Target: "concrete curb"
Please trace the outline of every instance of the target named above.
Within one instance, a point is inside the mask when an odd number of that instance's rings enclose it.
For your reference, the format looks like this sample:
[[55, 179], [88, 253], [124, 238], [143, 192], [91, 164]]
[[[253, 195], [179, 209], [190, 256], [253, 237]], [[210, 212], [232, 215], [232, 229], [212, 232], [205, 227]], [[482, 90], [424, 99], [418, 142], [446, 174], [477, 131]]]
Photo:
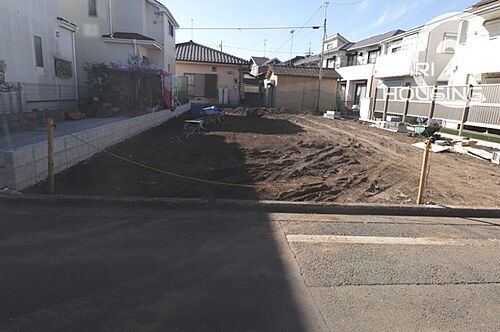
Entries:
[[423, 216], [450, 217], [467, 217], [500, 218], [500, 208], [439, 206], [395, 205], [351, 204], [311, 203], [275, 201], [261, 201], [218, 199], [211, 200], [182, 198], [158, 198], [124, 197], [79, 196], [69, 195], [29, 195], [14, 193], [0, 193], [0, 203], [21, 204], [31, 204], [57, 206], [66, 206], [70, 205], [83, 206], [144, 207], [174, 209], [178, 208], [201, 209], [231, 209], [260, 211], [282, 213], [334, 214], [361, 215]]

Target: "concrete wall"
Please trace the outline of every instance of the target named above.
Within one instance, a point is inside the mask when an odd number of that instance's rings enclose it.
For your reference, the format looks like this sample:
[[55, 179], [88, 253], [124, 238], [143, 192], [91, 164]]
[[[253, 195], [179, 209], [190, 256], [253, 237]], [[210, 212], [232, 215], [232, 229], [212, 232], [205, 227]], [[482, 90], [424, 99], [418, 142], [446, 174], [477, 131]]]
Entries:
[[[276, 82], [274, 89], [275, 93], [274, 102], [275, 107], [278, 107], [298, 111], [310, 109], [314, 109], [317, 102], [318, 79], [314, 77], [277, 76], [273, 74], [270, 79]], [[337, 88], [337, 80], [324, 78], [322, 81], [322, 85], [320, 103], [320, 110], [323, 111], [335, 109], [335, 99]]]
[[[229, 104], [235, 105], [239, 104], [240, 89], [241, 83], [241, 74], [239, 65], [229, 65], [213, 63], [192, 63], [179, 61], [176, 65], [176, 76], [183, 76], [186, 74], [217, 74], [218, 79], [217, 80], [218, 88], [228, 88], [229, 92]], [[218, 98], [211, 100], [200, 100], [200, 102], [218, 102]], [[217, 72], [212, 72], [212, 67], [217, 67]], [[192, 101], [196, 103], [196, 100]]]
[[[123, 141], [151, 128], [159, 125], [186, 112], [192, 107], [189, 103], [178, 107], [175, 112], [166, 110], [124, 120], [76, 133], [75, 136], [103, 148], [108, 147]], [[24, 146], [14, 151], [8, 151], [4, 153], [5, 164], [8, 178], [8, 188], [15, 190], [22, 190], [48, 178], [47, 142]], [[54, 147], [55, 169], [57, 174], [89, 158], [98, 152], [93, 148], [68, 135], [54, 138]]]

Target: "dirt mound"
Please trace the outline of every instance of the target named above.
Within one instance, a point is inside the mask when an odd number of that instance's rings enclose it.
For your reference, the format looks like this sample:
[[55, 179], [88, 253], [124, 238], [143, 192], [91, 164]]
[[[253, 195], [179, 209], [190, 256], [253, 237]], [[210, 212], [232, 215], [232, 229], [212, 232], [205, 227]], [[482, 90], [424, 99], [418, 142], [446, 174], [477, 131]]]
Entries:
[[261, 117], [266, 115], [289, 114], [313, 114], [315, 110], [306, 110], [301, 112], [289, 110], [290, 109], [280, 108], [256, 107], [240, 107], [234, 108], [227, 108], [223, 109], [223, 112], [228, 115], [242, 116], [255, 117]]

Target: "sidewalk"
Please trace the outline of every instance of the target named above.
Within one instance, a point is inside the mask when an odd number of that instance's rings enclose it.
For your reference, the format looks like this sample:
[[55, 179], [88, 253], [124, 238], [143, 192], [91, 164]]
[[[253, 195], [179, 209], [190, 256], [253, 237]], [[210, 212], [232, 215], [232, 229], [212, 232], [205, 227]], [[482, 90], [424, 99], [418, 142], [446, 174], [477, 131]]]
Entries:
[[[42, 127], [31, 130], [20, 131], [5, 135], [0, 136], [0, 190], [6, 185], [6, 173], [4, 157], [4, 152], [6, 151], [19, 149], [21, 147], [45, 141], [47, 133], [46, 127]], [[92, 118], [75, 121], [65, 121], [56, 123], [57, 127], [54, 136], [58, 137], [68, 133], [67, 132], [75, 133], [97, 127], [112, 123], [129, 118], [128, 116], [117, 116], [119, 117], [107, 118]]]

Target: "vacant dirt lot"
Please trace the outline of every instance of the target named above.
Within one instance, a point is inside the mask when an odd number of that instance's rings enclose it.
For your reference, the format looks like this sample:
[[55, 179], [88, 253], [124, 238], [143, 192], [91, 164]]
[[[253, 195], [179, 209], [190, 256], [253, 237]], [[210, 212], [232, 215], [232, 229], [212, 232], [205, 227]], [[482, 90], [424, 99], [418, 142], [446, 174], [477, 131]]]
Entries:
[[[113, 147], [111, 151], [140, 162], [186, 176], [227, 183], [257, 185], [253, 187], [216, 185], [187, 180], [140, 168], [102, 153], [56, 177], [56, 189], [58, 194], [77, 194], [119, 196], [224, 198], [338, 202], [364, 202], [413, 204], [416, 197], [422, 152], [410, 146], [417, 140], [401, 134], [386, 132], [356, 121], [329, 120], [311, 115], [272, 114], [259, 118], [232, 113], [222, 127], [204, 136], [187, 139], [181, 138], [182, 120], [173, 121]], [[492, 164], [457, 154], [432, 154], [426, 202], [435, 204], [458, 205], [500, 206], [500, 168]], [[42, 184], [27, 191], [39, 193], [46, 191]]]

